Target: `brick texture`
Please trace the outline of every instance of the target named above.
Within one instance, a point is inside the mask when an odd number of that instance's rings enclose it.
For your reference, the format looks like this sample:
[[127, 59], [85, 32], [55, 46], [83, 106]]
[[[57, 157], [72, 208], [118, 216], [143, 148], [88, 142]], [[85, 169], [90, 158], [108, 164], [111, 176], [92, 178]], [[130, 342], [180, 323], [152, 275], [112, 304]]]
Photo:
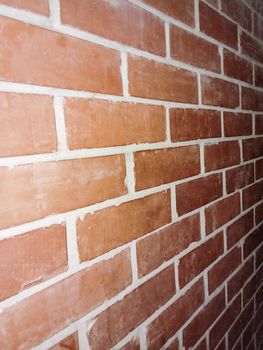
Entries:
[[263, 0], [0, 0], [0, 324], [0, 350], [54, 349], [83, 350], [87, 348], [97, 350], [119, 349], [124, 350], [258, 350], [262, 348], [263, 290], [263, 195]]

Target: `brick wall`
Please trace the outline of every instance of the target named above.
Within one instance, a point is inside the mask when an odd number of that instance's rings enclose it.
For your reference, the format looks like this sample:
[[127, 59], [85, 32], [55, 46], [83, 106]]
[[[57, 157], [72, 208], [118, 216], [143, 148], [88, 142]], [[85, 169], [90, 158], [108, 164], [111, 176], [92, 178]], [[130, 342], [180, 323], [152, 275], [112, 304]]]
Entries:
[[260, 0], [49, 0], [0, 0], [0, 284], [0, 350], [28, 349], [115, 350], [157, 349], [262, 349], [263, 284], [262, 239], [263, 199], [263, 7]]

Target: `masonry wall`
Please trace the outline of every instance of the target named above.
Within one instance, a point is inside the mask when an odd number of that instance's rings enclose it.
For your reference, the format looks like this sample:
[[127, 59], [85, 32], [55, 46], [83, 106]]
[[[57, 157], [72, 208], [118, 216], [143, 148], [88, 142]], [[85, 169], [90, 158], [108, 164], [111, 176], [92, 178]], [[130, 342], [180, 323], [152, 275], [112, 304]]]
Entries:
[[262, 236], [263, 204], [263, 7], [260, 0], [129, 0], [0, 0], [0, 328], [0, 350], [28, 349], [115, 350], [157, 349], [263, 349], [263, 293]]

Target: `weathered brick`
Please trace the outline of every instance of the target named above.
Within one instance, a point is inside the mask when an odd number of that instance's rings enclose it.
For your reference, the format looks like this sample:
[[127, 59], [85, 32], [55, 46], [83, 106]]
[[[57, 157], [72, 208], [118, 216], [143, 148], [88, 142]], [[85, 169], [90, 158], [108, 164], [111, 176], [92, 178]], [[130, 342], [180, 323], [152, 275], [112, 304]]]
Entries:
[[258, 182], [248, 187], [243, 190], [243, 209], [246, 209], [258, 202], [262, 199], [263, 191], [263, 180], [262, 182]]
[[137, 249], [138, 272], [140, 277], [150, 272], [155, 269], [163, 263], [167, 261], [183, 251], [192, 243], [198, 241], [200, 238], [200, 219], [198, 214], [189, 217], [175, 223], [157, 232], [138, 241], [136, 248]]
[[248, 185], [254, 182], [254, 165], [252, 164], [246, 164], [226, 171], [226, 187], [227, 193], [230, 193], [247, 186]]
[[263, 137], [259, 137], [261, 138], [254, 138], [243, 140], [243, 157], [245, 161], [248, 160], [255, 158], [257, 158], [263, 156]]
[[228, 76], [234, 78], [238, 80], [244, 81], [251, 84], [253, 83], [253, 71], [252, 64], [243, 58], [227, 50], [224, 50], [224, 73]]
[[263, 93], [260, 91], [245, 87], [242, 87], [241, 89], [241, 93], [242, 109], [249, 110], [257, 111], [259, 112], [263, 111]]
[[244, 258], [248, 257], [262, 242], [263, 229], [263, 225], [260, 226], [260, 227], [256, 229], [247, 237], [243, 247], [243, 252]]
[[210, 171], [228, 167], [235, 165], [240, 163], [240, 147], [238, 141], [224, 141], [226, 142], [221, 142], [214, 144], [209, 144], [205, 145], [204, 151], [205, 167], [206, 171]]
[[240, 38], [241, 52], [251, 58], [261, 63], [263, 62], [263, 50], [262, 46], [259, 41], [258, 42], [255, 38], [248, 34], [244, 32], [242, 32], [240, 36]]
[[236, 22], [242, 26], [242, 27], [251, 32], [252, 30], [252, 12], [249, 8], [249, 7], [245, 5], [246, 4], [237, 0], [230, 0], [232, 1], [226, 0], [222, 0], [221, 5], [222, 7], [222, 11], [230, 17]]
[[255, 131], [256, 135], [258, 135], [263, 134], [263, 115], [256, 115], [255, 120]]
[[210, 138], [221, 137], [221, 126], [220, 113], [217, 111], [201, 109], [190, 109], [174, 108], [170, 110], [170, 119], [171, 139], [173, 142], [182, 141]]
[[251, 135], [252, 133], [252, 115], [247, 113], [238, 113], [224, 112], [224, 132], [226, 137], [242, 136]]
[[118, 206], [111, 207], [97, 211], [93, 214], [87, 214], [82, 221], [80, 218], [77, 222], [77, 235], [80, 258], [81, 261], [89, 260], [105, 253], [117, 247], [127, 243], [169, 223], [171, 220], [170, 197], [170, 193], [166, 191], [122, 204]]
[[49, 14], [49, 5], [48, 0], [1, 0], [0, 2], [1, 4], [13, 7], [38, 13], [42, 15], [48, 16]]
[[54, 346], [49, 349], [51, 350], [62, 350], [66, 349], [73, 350], [79, 350], [79, 347], [77, 333], [73, 333], [73, 334], [60, 341], [59, 343]]
[[122, 102], [115, 102], [102, 100], [82, 99], [67, 99], [65, 103], [65, 118], [67, 134], [67, 139], [70, 149], [92, 148], [133, 144], [158, 142], [165, 141], [166, 137], [165, 112], [164, 107]]
[[199, 146], [188, 146], [184, 147], [180, 147], [146, 151], [136, 152], [134, 156], [136, 186], [136, 190], [141, 190], [146, 188], [153, 187], [199, 174], [200, 170], [200, 163]]
[[261, 160], [257, 160], [256, 163], [256, 179], [261, 179], [263, 176], [263, 159], [259, 159]]
[[237, 220], [227, 228], [226, 232], [227, 238], [227, 245], [228, 249], [232, 248], [235, 244], [245, 236], [249, 231], [253, 229], [254, 225], [254, 219], [253, 210], [252, 210], [247, 213]]
[[255, 209], [255, 215], [256, 225], [260, 224], [261, 221], [263, 221], [263, 203], [260, 203]]
[[129, 91], [132, 96], [180, 102], [191, 103], [197, 103], [198, 98], [197, 91], [197, 77], [195, 73], [169, 65], [151, 60], [130, 55], [128, 57], [128, 69]]

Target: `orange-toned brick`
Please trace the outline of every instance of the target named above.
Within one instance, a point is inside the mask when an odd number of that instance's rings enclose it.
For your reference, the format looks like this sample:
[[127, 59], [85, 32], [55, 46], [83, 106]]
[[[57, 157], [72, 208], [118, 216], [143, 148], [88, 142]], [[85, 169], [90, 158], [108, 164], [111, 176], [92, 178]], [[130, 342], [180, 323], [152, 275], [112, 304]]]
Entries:
[[224, 112], [224, 132], [226, 137], [242, 136], [251, 135], [252, 133], [252, 115], [247, 113], [240, 113]]
[[60, 342], [51, 348], [49, 349], [52, 350], [66, 350], [64, 349], [73, 350], [79, 350], [78, 340], [77, 333], [73, 333], [73, 334], [60, 341]]
[[0, 2], [1, 4], [13, 7], [38, 13], [42, 15], [44, 15], [48, 16], [49, 14], [49, 4], [48, 0], [1, 0]]
[[210, 171], [229, 167], [240, 163], [240, 147], [237, 141], [229, 141], [224, 142], [220, 142], [216, 144], [211, 144], [205, 145], [204, 153], [205, 163], [205, 167], [206, 171]]

